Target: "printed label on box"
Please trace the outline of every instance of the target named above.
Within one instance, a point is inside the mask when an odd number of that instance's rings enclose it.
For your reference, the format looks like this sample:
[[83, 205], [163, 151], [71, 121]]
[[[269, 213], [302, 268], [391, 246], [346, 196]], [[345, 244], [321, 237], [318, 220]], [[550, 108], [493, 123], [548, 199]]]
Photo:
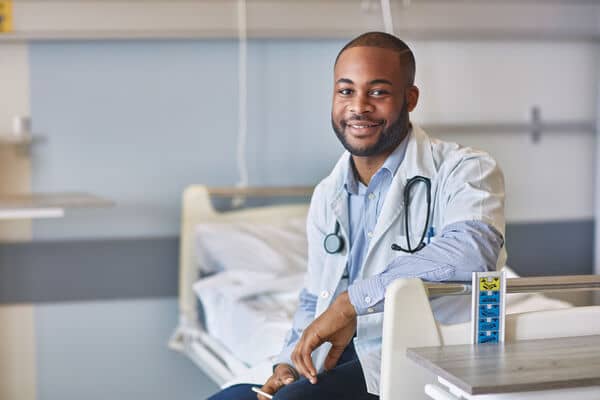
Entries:
[[0, 0], [0, 33], [12, 32], [13, 30], [12, 4], [12, 0]]

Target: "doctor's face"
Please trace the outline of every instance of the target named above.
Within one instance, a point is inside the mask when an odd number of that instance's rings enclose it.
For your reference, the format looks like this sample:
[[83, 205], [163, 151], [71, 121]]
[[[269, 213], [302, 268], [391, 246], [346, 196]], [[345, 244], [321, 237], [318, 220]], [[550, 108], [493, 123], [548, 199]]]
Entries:
[[409, 112], [413, 110], [418, 100], [418, 89], [409, 83], [398, 52], [393, 50], [373, 47], [353, 47], [344, 51], [340, 56], [334, 70], [334, 88], [332, 110], [332, 126], [338, 138], [346, 149], [353, 155], [366, 157], [391, 153], [407, 134], [409, 125]]

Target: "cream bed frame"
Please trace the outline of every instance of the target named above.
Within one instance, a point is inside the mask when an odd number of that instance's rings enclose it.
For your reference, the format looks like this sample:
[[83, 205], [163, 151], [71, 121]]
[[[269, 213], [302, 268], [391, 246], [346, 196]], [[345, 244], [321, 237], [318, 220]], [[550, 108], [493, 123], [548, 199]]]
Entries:
[[[187, 187], [183, 195], [179, 268], [179, 324], [169, 342], [169, 347], [186, 355], [217, 383], [222, 386], [232, 382], [264, 380], [270, 369], [269, 363], [258, 366], [252, 370], [232, 356], [229, 351], [208, 335], [198, 321], [197, 300], [191, 286], [198, 280], [199, 272], [194, 252], [195, 227], [202, 222], [272, 221], [307, 215], [308, 204], [267, 206], [224, 212], [216, 211], [211, 202], [211, 196], [233, 197], [238, 196], [310, 196], [312, 188], [277, 188], [259, 189], [209, 188], [199, 185]], [[423, 390], [425, 384], [434, 382], [435, 378], [414, 365], [405, 355], [408, 347], [443, 345], [468, 343], [470, 338], [470, 323], [451, 325], [444, 325], [435, 321], [429, 303], [429, 295], [461, 291], [462, 286], [426, 284], [417, 279], [399, 279], [392, 284], [386, 294], [383, 334], [381, 389], [381, 400], [404, 399], [426, 399]], [[600, 306], [591, 306], [507, 315], [506, 341], [538, 338], [600, 334]], [[520, 292], [554, 290], [581, 290], [585, 288], [600, 288], [600, 277], [596, 276], [581, 277], [522, 278], [510, 279], [514, 287], [520, 287]]]

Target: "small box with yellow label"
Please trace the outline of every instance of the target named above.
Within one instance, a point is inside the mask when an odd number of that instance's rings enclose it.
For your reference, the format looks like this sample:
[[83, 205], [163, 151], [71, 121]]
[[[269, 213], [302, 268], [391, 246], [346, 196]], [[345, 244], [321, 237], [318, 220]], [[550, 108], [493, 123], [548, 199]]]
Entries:
[[12, 0], [0, 0], [0, 33], [13, 32], [13, 15]]
[[491, 343], [500, 343], [504, 341], [505, 329], [505, 308], [506, 278], [504, 272], [499, 272], [491, 271], [489, 272], [474, 272], [472, 278], [472, 343], [476, 344]]

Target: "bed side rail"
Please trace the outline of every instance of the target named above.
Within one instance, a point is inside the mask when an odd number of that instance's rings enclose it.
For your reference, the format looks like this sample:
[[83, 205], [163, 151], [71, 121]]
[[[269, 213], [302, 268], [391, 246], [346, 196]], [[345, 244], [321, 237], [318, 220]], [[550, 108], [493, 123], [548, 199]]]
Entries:
[[[506, 293], [556, 292], [598, 290], [600, 289], [600, 275], [564, 275], [560, 276], [523, 277], [515, 278], [508, 278], [506, 281]], [[438, 283], [430, 282], [424, 282], [424, 287], [429, 297], [448, 295], [466, 295], [471, 294], [471, 283], [453, 282]]]

